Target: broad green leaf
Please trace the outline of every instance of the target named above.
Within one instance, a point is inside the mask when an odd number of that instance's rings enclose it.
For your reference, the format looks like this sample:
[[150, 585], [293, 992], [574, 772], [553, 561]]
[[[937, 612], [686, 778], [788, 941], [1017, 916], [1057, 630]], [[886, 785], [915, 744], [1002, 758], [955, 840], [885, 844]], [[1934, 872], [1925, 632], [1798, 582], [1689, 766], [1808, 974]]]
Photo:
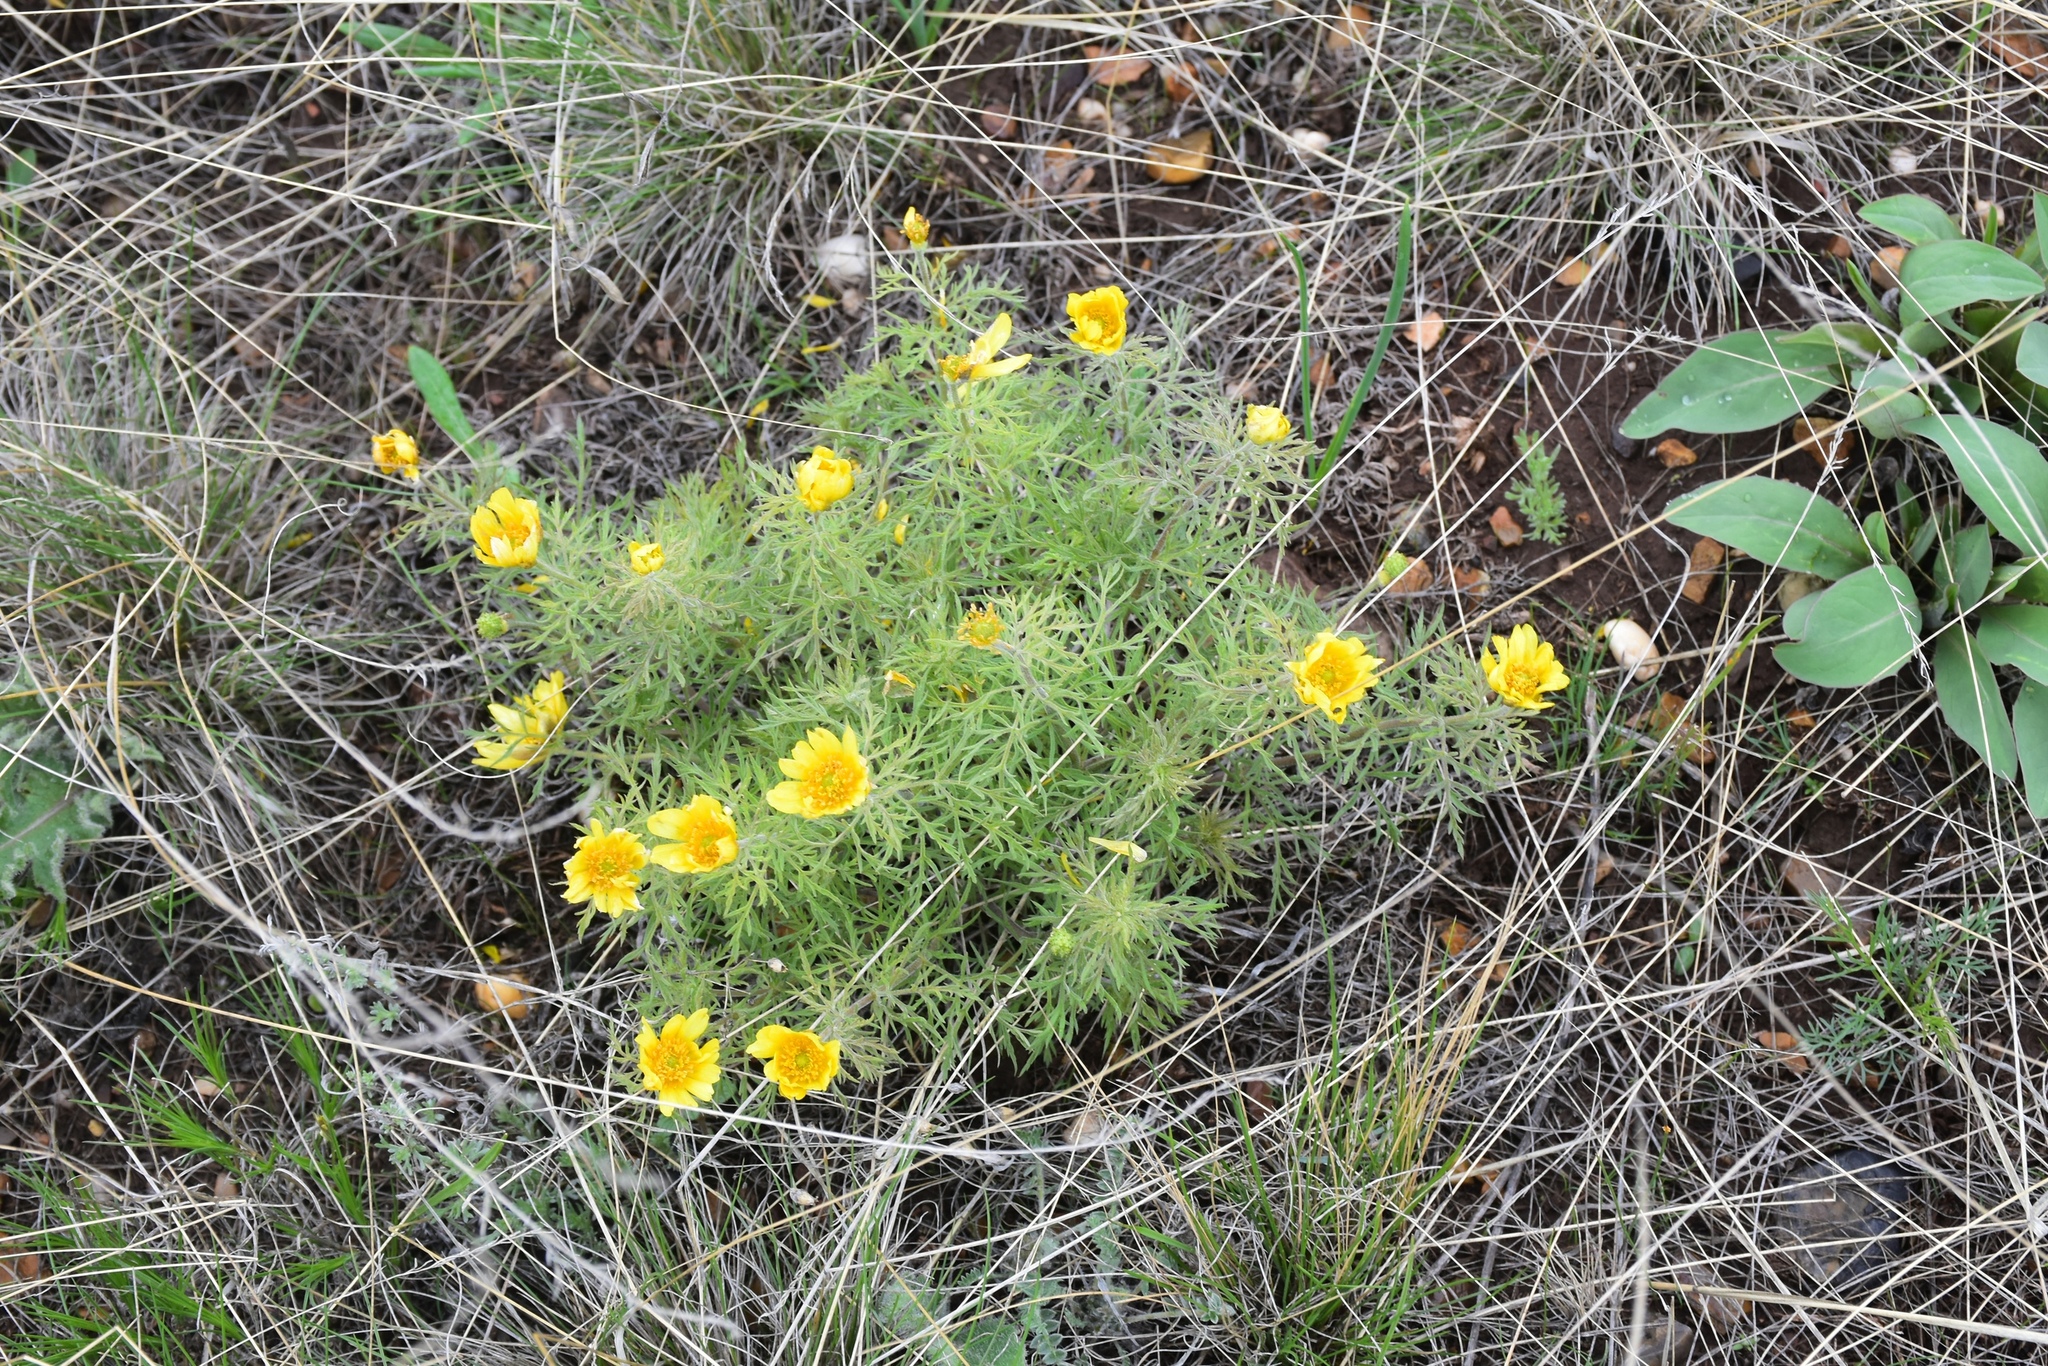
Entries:
[[1795, 640], [1803, 638], [1806, 633], [1806, 620], [1825, 590], [1818, 590], [1799, 597], [1785, 610], [1782, 623], [1785, 634]]
[[2034, 557], [2048, 554], [2048, 462], [2030, 442], [2003, 426], [1970, 415], [1936, 414], [1906, 424], [1906, 431], [1938, 444], [1947, 453], [1967, 494], [1999, 533]]
[[2037, 191], [2032, 196], [2034, 216], [2034, 229], [2025, 240], [2017, 253], [2017, 259], [2038, 270], [2044, 268], [2043, 247], [2044, 232], [2048, 232], [2048, 193]]
[[1959, 626], [1940, 635], [1934, 657], [1934, 677], [1937, 699], [1946, 721], [1955, 734], [1980, 755], [1995, 774], [2009, 780], [2017, 776], [2017, 755], [2013, 734], [1990, 661], [1968, 631]]
[[1838, 354], [1836, 362], [1846, 368], [1868, 364], [1886, 357], [1890, 351], [1882, 337], [1874, 328], [1858, 323], [1833, 322], [1818, 324], [1791, 334], [1786, 340], [1793, 343], [1810, 343], [1832, 347]]
[[5, 181], [9, 192], [18, 192], [28, 186], [33, 180], [37, 163], [36, 149], [31, 146], [18, 149], [0, 148], [0, 161], [5, 163]]
[[1743, 331], [1708, 342], [1674, 369], [1622, 424], [1621, 433], [1634, 439], [1650, 438], [1674, 427], [1695, 433], [1722, 434], [1760, 430], [1784, 421], [1841, 384], [1837, 349], [1831, 341], [1794, 340], [1791, 334]]
[[1969, 609], [1982, 599], [1991, 571], [1990, 529], [1981, 523], [1942, 540], [1930, 568], [1931, 573], [1946, 616]]
[[1906, 424], [1929, 414], [1931, 408], [1917, 390], [1918, 382], [1912, 370], [1900, 361], [1888, 360], [1874, 365], [1856, 375], [1856, 392], [1853, 409], [1854, 417], [1872, 437], [1882, 440], [1898, 439], [1906, 434]]
[[2026, 602], [2048, 604], [2048, 566], [2035, 561], [2018, 561], [1995, 566], [1988, 592], [1993, 598], [2014, 597]]
[[1978, 641], [1984, 655], [1991, 663], [2016, 666], [2037, 682], [2048, 683], [2048, 606], [2000, 605], [1983, 609], [1978, 621]]
[[1858, 212], [1859, 217], [1917, 247], [1940, 241], [1959, 239], [1962, 235], [1953, 220], [1934, 202], [1918, 195], [1904, 194], [1865, 204]]
[[1774, 656], [1787, 673], [1806, 682], [1832, 687], [1859, 687], [1897, 672], [1911, 655], [1917, 638], [1917, 607], [1907, 574], [1893, 565], [1872, 565], [1811, 596], [1815, 605], [1803, 616], [1801, 641], [1775, 647]]
[[1880, 511], [1874, 511], [1865, 518], [1861, 529], [1866, 543], [1879, 560], [1892, 560], [1890, 536], [1884, 513]]
[[2048, 286], [2036, 272], [2004, 252], [1982, 242], [1962, 239], [1932, 243], [1909, 250], [1899, 273], [1903, 294], [1928, 315], [1942, 314], [1965, 304], [1983, 301], [2014, 301], [2034, 298]]
[[1949, 334], [1935, 321], [1923, 318], [1909, 323], [1900, 330], [1898, 341], [1899, 349], [1928, 360], [1940, 359], [1950, 348]]
[[1789, 482], [1751, 476], [1716, 483], [1669, 503], [1666, 518], [1680, 527], [1714, 539], [1774, 566], [1831, 579], [1841, 579], [1871, 565], [1872, 556], [1854, 522], [1840, 509], [1815, 493]]
[[2023, 684], [2012, 709], [2012, 727], [2020, 766], [2025, 778], [2026, 803], [2029, 814], [2037, 819], [2048, 818], [2048, 687], [2031, 679]]
[[420, 346], [408, 346], [407, 355], [409, 368], [432, 416], [445, 433], [474, 460], [481, 457], [476, 433], [461, 407], [452, 379], [437, 358]]
[[2038, 384], [2048, 385], [2048, 324], [2037, 321], [2027, 324], [2022, 331], [2014, 362], [2015, 367], [2021, 375]]

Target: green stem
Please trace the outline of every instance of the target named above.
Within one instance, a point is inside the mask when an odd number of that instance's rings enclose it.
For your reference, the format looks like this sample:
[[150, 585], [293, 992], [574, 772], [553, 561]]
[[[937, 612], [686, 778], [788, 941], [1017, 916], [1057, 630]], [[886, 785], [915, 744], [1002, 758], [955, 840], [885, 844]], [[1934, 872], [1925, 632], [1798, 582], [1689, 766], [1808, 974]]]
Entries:
[[1279, 238], [1289, 254], [1297, 275], [1299, 314], [1298, 334], [1300, 399], [1302, 436], [1305, 441], [1312, 441], [1313, 415], [1310, 345], [1310, 304], [1306, 271], [1302, 256], [1294, 241], [1283, 233]]

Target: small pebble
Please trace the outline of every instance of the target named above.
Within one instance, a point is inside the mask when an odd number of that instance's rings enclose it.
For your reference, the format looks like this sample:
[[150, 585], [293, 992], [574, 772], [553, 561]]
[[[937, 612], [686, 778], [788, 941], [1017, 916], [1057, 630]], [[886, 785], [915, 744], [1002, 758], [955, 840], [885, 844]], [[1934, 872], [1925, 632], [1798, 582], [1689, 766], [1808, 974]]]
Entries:
[[1661, 657], [1650, 634], [1638, 624], [1627, 618], [1618, 618], [1605, 623], [1600, 629], [1600, 636], [1605, 639], [1612, 657], [1619, 666], [1632, 671], [1635, 681], [1646, 681], [1655, 675], [1661, 662]]
[[1914, 174], [1919, 168], [1918, 154], [1911, 148], [1900, 146], [1892, 149], [1888, 156], [1888, 166], [1894, 175], [1905, 176]]

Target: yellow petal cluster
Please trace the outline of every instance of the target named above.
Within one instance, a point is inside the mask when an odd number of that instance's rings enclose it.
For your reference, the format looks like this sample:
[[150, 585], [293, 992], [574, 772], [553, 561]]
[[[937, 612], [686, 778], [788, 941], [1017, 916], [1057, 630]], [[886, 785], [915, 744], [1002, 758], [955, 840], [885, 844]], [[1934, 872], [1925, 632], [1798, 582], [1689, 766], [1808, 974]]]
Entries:
[[1013, 329], [1012, 316], [1004, 312], [999, 314], [992, 326], [971, 344], [967, 354], [947, 356], [940, 361], [940, 369], [948, 381], [970, 383], [1011, 374], [1025, 367], [1034, 358], [1028, 354], [999, 360], [995, 357], [1007, 344]]
[[1248, 405], [1246, 412], [1246, 434], [1253, 443], [1264, 445], [1277, 443], [1286, 439], [1291, 433], [1291, 423], [1279, 406]]
[[906, 209], [902, 222], [902, 230], [904, 235], [915, 248], [922, 249], [927, 245], [930, 233], [930, 223], [914, 206]]
[[815, 1032], [791, 1030], [779, 1024], [763, 1025], [748, 1049], [749, 1055], [764, 1061], [763, 1074], [767, 1080], [777, 1085], [782, 1096], [789, 1099], [801, 1099], [811, 1092], [825, 1089], [839, 1073], [841, 1045], [837, 1040], [823, 1040]]
[[1088, 842], [1119, 856], [1130, 859], [1134, 863], [1147, 861], [1149, 854], [1145, 849], [1134, 841], [1110, 839], [1090, 836]]
[[1065, 310], [1075, 329], [1068, 337], [1072, 342], [1083, 349], [1101, 355], [1115, 354], [1125, 342], [1127, 330], [1127, 298], [1118, 286], [1106, 286], [1083, 293], [1068, 293]]
[[419, 477], [419, 449], [414, 439], [402, 429], [395, 427], [387, 432], [371, 436], [371, 450], [374, 466], [380, 473], [402, 477], [416, 482]]
[[791, 756], [777, 761], [787, 780], [768, 790], [767, 802], [775, 810], [812, 819], [841, 814], [864, 802], [871, 790], [868, 766], [860, 754], [856, 735], [849, 726], [837, 738], [826, 728], [814, 728], [794, 746]]
[[660, 542], [643, 543], [629, 540], [628, 545], [630, 567], [635, 574], [643, 576], [654, 574], [665, 566], [665, 553]]
[[499, 735], [497, 739], [481, 739], [473, 742], [478, 755], [471, 761], [479, 766], [502, 771], [515, 771], [543, 757], [568, 713], [564, 673], [557, 671], [537, 681], [531, 694], [515, 696], [510, 704], [491, 703], [489, 709]]
[[677, 1107], [692, 1107], [710, 1100], [723, 1071], [718, 1064], [720, 1045], [717, 1039], [700, 1040], [708, 1028], [709, 1016], [705, 1008], [688, 1015], [670, 1018], [658, 1035], [650, 1024], [643, 1020], [637, 1043], [642, 1074], [641, 1088], [656, 1093], [663, 1116], [672, 1115]]
[[795, 469], [795, 486], [799, 498], [812, 513], [821, 513], [851, 493], [857, 466], [856, 462], [840, 457], [829, 447], [819, 446]]
[[1481, 653], [1481, 664], [1490, 687], [1509, 705], [1529, 710], [1544, 709], [1555, 704], [1543, 699], [1543, 694], [1569, 687], [1570, 677], [1557, 660], [1552, 646], [1542, 640], [1533, 625], [1523, 623], [1515, 627], [1507, 638], [1493, 636], [1490, 650]]
[[669, 842], [655, 845], [648, 855], [653, 863], [673, 873], [709, 873], [735, 860], [738, 854], [737, 829], [729, 809], [708, 794], [696, 794], [685, 807], [659, 810], [647, 819], [648, 832], [655, 838]]
[[496, 567], [513, 568], [531, 566], [536, 562], [541, 530], [537, 502], [516, 498], [508, 488], [499, 487], [472, 515], [471, 528], [479, 560]]
[[1354, 636], [1339, 636], [1326, 630], [1315, 637], [1300, 660], [1288, 662], [1286, 666], [1293, 677], [1297, 694], [1303, 705], [1317, 707], [1334, 723], [1343, 724], [1350, 705], [1360, 700], [1379, 680], [1376, 670], [1384, 661], [1368, 653], [1362, 640]]
[[648, 851], [632, 831], [621, 829], [606, 830], [601, 821], [593, 818], [588, 833], [578, 839], [574, 853], [563, 865], [568, 880], [565, 898], [571, 904], [591, 903], [594, 909], [613, 917], [641, 908], [637, 898], [641, 870], [648, 862]]
[[973, 609], [966, 613], [956, 630], [956, 639], [978, 649], [993, 650], [1004, 632], [1005, 624], [992, 607], [984, 606]]

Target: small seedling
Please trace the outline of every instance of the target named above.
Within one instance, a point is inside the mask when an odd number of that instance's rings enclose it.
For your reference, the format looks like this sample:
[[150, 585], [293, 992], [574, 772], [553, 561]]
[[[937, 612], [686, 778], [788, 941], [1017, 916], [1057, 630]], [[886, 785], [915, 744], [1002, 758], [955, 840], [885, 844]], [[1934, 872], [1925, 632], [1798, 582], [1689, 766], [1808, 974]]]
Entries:
[[1561, 544], [1565, 536], [1567, 507], [1563, 493], [1552, 472], [1557, 454], [1548, 449], [1540, 437], [1524, 431], [1516, 431], [1515, 441], [1524, 461], [1526, 478], [1511, 485], [1507, 496], [1528, 524], [1528, 535], [1547, 544]]

